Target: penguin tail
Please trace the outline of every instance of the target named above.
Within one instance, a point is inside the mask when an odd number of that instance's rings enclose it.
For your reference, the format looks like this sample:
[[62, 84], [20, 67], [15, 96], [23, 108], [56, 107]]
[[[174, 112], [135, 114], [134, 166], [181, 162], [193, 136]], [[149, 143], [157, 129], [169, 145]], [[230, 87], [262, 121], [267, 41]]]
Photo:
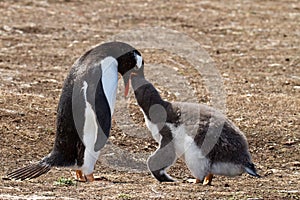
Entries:
[[245, 170], [248, 174], [258, 178], [262, 177], [258, 174], [257, 175], [256, 169], [253, 163], [249, 163], [244, 166]]
[[41, 176], [41, 175], [46, 173], [51, 169], [51, 165], [48, 164], [42, 161], [41, 162], [24, 167], [16, 170], [8, 174], [7, 174], [5, 179], [7, 179], [11, 180], [11, 179], [15, 180], [19, 180], [32, 179]]

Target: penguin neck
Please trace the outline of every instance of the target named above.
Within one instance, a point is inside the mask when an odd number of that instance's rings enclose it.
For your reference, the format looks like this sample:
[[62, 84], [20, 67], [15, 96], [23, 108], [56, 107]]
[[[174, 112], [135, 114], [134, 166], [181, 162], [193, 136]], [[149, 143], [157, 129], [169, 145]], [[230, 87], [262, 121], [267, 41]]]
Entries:
[[138, 75], [132, 75], [131, 77], [131, 81], [134, 92], [137, 102], [142, 109], [145, 115], [150, 119], [149, 112], [151, 106], [156, 105], [158, 105], [156, 104], [163, 106], [167, 111], [167, 109], [170, 104], [169, 102], [163, 100], [160, 95], [159, 93], [152, 84], [143, 77]]

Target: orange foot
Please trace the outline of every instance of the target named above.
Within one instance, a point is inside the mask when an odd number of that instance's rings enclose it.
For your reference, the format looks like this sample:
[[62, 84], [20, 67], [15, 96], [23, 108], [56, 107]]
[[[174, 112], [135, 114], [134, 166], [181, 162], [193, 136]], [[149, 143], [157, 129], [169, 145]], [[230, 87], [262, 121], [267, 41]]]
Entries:
[[81, 170], [76, 170], [76, 180], [80, 182], [87, 182], [87, 180], [85, 176], [83, 174]]
[[105, 178], [99, 177], [94, 177], [93, 173], [92, 173], [88, 175], [84, 175], [81, 170], [76, 170], [76, 180], [80, 182], [91, 182], [96, 181], [105, 180]]
[[211, 185], [212, 180], [213, 176], [213, 174], [209, 174], [204, 178], [203, 185]]

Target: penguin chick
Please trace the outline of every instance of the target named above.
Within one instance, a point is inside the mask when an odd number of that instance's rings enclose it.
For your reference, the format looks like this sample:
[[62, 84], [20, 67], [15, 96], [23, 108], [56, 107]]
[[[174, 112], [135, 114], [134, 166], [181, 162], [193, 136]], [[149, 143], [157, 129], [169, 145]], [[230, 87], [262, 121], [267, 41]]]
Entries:
[[172, 182], [175, 180], [167, 174], [166, 170], [175, 162], [178, 157], [182, 157], [192, 174], [196, 179], [197, 183], [201, 182], [205, 185], [210, 184], [214, 175], [236, 176], [246, 172], [252, 176], [259, 177], [253, 164], [251, 158], [248, 148], [248, 143], [243, 133], [228, 119], [223, 114], [211, 107], [202, 104], [198, 104], [178, 102], [171, 103], [163, 100], [153, 85], [144, 78], [143, 67], [131, 74], [131, 80], [137, 102], [141, 108], [144, 115], [146, 125], [151, 132], [154, 139], [159, 143], [159, 147], [149, 158], [147, 162], [149, 170], [156, 179], [161, 182]]

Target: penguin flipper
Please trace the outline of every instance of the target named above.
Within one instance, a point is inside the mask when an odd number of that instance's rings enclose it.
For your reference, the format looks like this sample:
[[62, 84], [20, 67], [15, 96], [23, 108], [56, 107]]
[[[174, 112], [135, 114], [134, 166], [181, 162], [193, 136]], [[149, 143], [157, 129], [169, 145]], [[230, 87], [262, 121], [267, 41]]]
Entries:
[[20, 180], [31, 179], [36, 178], [42, 175], [43, 174], [47, 173], [51, 168], [51, 166], [45, 163], [36, 163], [38, 164], [33, 164], [16, 170], [8, 174], [7, 174], [6, 178], [9, 179]]

